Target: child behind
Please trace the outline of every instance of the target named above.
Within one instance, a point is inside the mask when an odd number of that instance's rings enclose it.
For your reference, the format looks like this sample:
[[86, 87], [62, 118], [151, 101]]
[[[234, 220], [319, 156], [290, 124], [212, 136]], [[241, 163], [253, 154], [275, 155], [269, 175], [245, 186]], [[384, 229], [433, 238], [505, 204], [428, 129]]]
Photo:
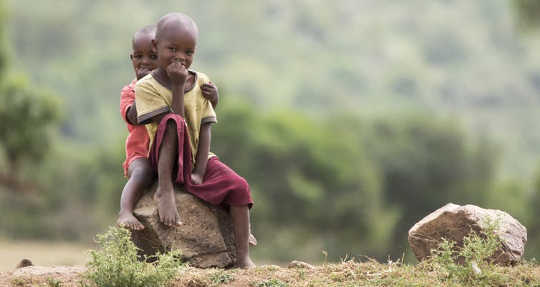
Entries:
[[[123, 165], [124, 171], [124, 175], [129, 178], [122, 192], [120, 203], [120, 210], [117, 224], [133, 230], [141, 230], [145, 227], [134, 217], [133, 212], [134, 207], [146, 188], [147, 188], [153, 183], [155, 176], [155, 172], [147, 158], [149, 143], [149, 138], [146, 128], [142, 125], [137, 125], [137, 113], [135, 101], [135, 86], [136, 82], [148, 74], [157, 67], [157, 54], [153, 51], [152, 42], [155, 36], [156, 25], [149, 25], [144, 27], [135, 33], [132, 40], [132, 52], [130, 56], [133, 66], [136, 78], [130, 84], [125, 86], [121, 91], [120, 110], [121, 116], [125, 120], [129, 133], [127, 138], [125, 147], [126, 151], [126, 159]], [[204, 89], [203, 96], [209, 99], [214, 107], [217, 105], [218, 99], [217, 88], [211, 83], [202, 87]]]
[[123, 165], [124, 171], [124, 175], [129, 178], [122, 192], [120, 203], [120, 210], [117, 224], [133, 230], [140, 230], [145, 227], [133, 216], [133, 208], [145, 189], [148, 188], [154, 179], [154, 172], [147, 158], [149, 142], [148, 134], [145, 127], [136, 123], [135, 85], [137, 81], [151, 72], [157, 65], [157, 55], [152, 49], [152, 41], [155, 35], [155, 25], [149, 25], [136, 32], [133, 37], [132, 42], [132, 51], [130, 58], [132, 62], [136, 77], [131, 83], [123, 88], [121, 93], [120, 108], [120, 112], [122, 117], [126, 122], [129, 133], [125, 143], [126, 155], [126, 159]]
[[235, 232], [238, 267], [247, 268], [255, 266], [249, 256], [249, 241], [250, 230], [249, 209], [253, 203], [247, 182], [219, 160], [214, 154], [210, 153], [211, 125], [218, 121], [215, 112], [209, 101], [202, 96], [206, 89], [214, 89], [205, 85], [209, 80], [206, 75], [189, 69], [193, 60], [198, 36], [197, 26], [190, 17], [179, 13], [169, 13], [159, 20], [153, 45], [158, 55], [158, 68], [138, 82], [136, 86], [137, 116], [138, 123], [148, 123], [147, 128], [151, 146], [149, 158], [152, 166], [158, 172], [158, 188], [154, 196], [158, 203], [158, 211], [161, 222], [168, 226], [181, 225], [181, 219], [175, 203], [174, 184], [183, 184], [186, 190], [205, 201], [215, 205], [225, 204], [229, 207]]

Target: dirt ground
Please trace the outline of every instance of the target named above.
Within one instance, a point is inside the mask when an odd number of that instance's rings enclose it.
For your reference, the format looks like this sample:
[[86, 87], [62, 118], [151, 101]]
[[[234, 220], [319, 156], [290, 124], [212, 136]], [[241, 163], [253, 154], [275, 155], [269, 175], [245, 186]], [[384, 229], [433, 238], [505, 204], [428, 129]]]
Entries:
[[0, 272], [13, 271], [19, 262], [23, 259], [30, 259], [34, 265], [44, 266], [65, 265], [84, 265], [87, 260], [86, 251], [95, 247], [88, 245], [61, 242], [29, 241], [23, 240], [19, 241], [0, 239]]
[[[391, 263], [378, 263], [373, 261], [360, 263], [352, 261], [346, 262], [305, 267], [295, 266], [289, 268], [272, 265], [259, 266], [249, 270], [231, 269], [227, 270], [219, 269], [201, 269], [190, 267], [179, 267], [176, 279], [171, 282], [170, 286], [199, 287], [233, 286], [264, 287], [291, 287], [295, 286], [308, 287], [323, 286], [327, 287], [362, 286], [464, 286], [460, 283], [451, 283], [443, 273], [439, 273], [429, 268]], [[89, 286], [80, 283], [82, 279], [80, 275], [84, 272], [85, 268], [81, 266], [68, 266], [48, 267], [32, 266], [19, 269], [15, 271], [0, 273], [0, 286], [61, 286], [65, 287], [74, 286]], [[501, 267], [497, 270], [501, 276], [506, 277], [496, 281], [502, 283], [492, 286], [540, 286], [540, 266], [533, 264], [525, 264], [515, 267]]]

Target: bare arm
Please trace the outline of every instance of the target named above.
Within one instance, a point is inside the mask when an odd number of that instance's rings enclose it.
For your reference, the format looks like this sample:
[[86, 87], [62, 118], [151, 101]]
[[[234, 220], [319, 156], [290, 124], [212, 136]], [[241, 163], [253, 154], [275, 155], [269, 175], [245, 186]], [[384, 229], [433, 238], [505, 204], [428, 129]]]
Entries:
[[132, 105], [128, 107], [126, 114], [126, 119], [129, 124], [134, 125], [138, 125], [137, 117], [137, 113], [136, 104], [134, 101]]
[[172, 110], [171, 112], [179, 115], [183, 117], [184, 117], [184, 83], [180, 83], [182, 84], [176, 84], [172, 86], [172, 102], [171, 106]]
[[171, 81], [172, 99], [172, 105], [171, 103], [172, 112], [181, 116], [184, 117], [184, 88], [185, 84], [188, 74], [188, 70], [184, 66], [184, 65], [177, 61], [175, 61], [168, 66], [166, 71]]
[[[168, 112], [174, 113], [184, 117], [184, 89], [186, 78], [188, 74], [187, 70], [181, 63], [177, 62], [173, 62], [167, 67], [166, 72], [170, 80], [171, 85], [172, 97], [172, 102]], [[164, 111], [164, 113], [159, 114], [149, 119], [143, 121], [142, 123], [147, 123], [150, 121], [159, 124], [161, 120], [165, 115], [168, 111]]]
[[211, 136], [211, 123], [207, 123], [202, 125], [200, 131], [198, 149], [196, 157], [196, 161], [194, 169], [192, 175], [192, 183], [198, 184], [202, 183], [206, 170], [208, 159], [208, 155], [210, 150]]

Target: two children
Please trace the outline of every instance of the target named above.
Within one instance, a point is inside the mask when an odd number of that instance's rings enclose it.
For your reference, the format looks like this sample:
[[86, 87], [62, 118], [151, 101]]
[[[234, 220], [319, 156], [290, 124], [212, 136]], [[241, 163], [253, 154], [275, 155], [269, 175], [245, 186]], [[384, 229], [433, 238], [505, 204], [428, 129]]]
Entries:
[[[128, 179], [121, 196], [119, 216], [117, 220], [117, 224], [133, 230], [141, 230], [145, 227], [133, 216], [133, 208], [145, 189], [149, 187], [154, 181], [155, 177], [155, 172], [152, 168], [147, 158], [149, 147], [149, 137], [146, 128], [142, 125], [137, 125], [137, 113], [135, 101], [135, 86], [136, 82], [148, 74], [157, 67], [157, 55], [153, 49], [152, 42], [155, 36], [156, 25], [149, 25], [144, 27], [135, 33], [132, 40], [132, 52], [130, 55], [136, 78], [129, 84], [123, 87], [121, 92], [120, 107], [120, 114], [125, 121], [129, 132], [126, 142], [125, 148], [126, 152], [126, 159], [123, 164], [124, 174]], [[218, 105], [218, 96], [217, 89], [212, 82], [203, 86], [203, 96], [209, 100], [214, 108]]]
[[[156, 69], [140, 79], [137, 83], [135, 89], [137, 124], [146, 124], [150, 146], [149, 164], [158, 175], [158, 188], [154, 196], [158, 203], [158, 211], [160, 219], [167, 226], [182, 225], [181, 219], [175, 204], [174, 184], [182, 184], [188, 192], [214, 205], [224, 204], [229, 207], [234, 227], [237, 255], [237, 267], [248, 268], [255, 266], [249, 256], [249, 246], [250, 230], [249, 209], [253, 203], [247, 182], [219, 160], [215, 155], [210, 152], [211, 126], [217, 119], [214, 108], [208, 98], [217, 97], [217, 88], [211, 83], [206, 75], [189, 69], [192, 63], [196, 48], [198, 36], [198, 29], [192, 18], [180, 13], [171, 13], [162, 17], [158, 22], [151, 50], [157, 52]], [[131, 176], [123, 192], [121, 204], [124, 212], [120, 214], [119, 223], [141, 229], [132, 213], [133, 207], [141, 192], [130, 185], [134, 172], [129, 173], [129, 163], [128, 174]], [[128, 120], [130, 112], [122, 110]], [[145, 182], [135, 187], [143, 186]], [[138, 76], [134, 60], [134, 67]]]

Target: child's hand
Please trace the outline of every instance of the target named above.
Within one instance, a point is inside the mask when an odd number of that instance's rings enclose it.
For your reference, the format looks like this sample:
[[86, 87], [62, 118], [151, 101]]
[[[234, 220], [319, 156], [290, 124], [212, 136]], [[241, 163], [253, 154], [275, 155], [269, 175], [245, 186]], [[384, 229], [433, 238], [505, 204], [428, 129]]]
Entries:
[[219, 99], [218, 90], [217, 86], [214, 83], [210, 82], [202, 85], [201, 88], [202, 94], [206, 99], [210, 101], [214, 109], [215, 109], [218, 104]]
[[188, 71], [182, 63], [178, 61], [173, 61], [172, 63], [168, 65], [166, 70], [167, 74], [170, 79], [172, 84], [175, 86], [180, 86], [184, 85], [185, 82], [188, 74]]
[[203, 177], [200, 175], [196, 173], [192, 173], [191, 176], [191, 183], [195, 185], [198, 185], [202, 183], [203, 181]]

